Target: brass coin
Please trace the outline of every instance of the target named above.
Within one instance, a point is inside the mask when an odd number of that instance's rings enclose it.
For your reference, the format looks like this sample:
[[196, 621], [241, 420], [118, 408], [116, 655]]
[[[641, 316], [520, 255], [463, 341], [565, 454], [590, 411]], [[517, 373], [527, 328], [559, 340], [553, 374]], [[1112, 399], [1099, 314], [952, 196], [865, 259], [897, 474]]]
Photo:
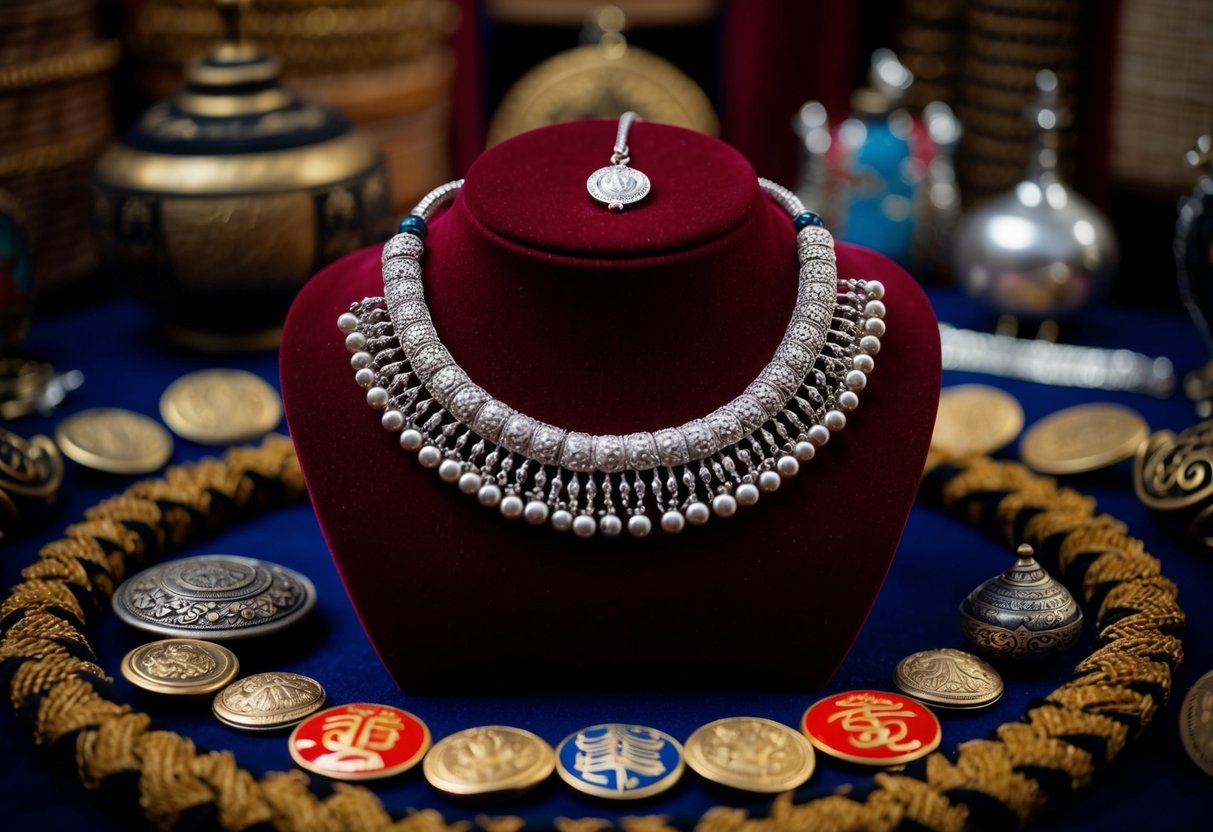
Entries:
[[1086, 473], [1109, 467], [1134, 456], [1139, 446], [1149, 438], [1149, 428], [1144, 419], [1136, 412], [1124, 406], [1107, 403], [1094, 403], [1076, 406], [1056, 412], [1036, 422], [1025, 434], [1020, 444], [1020, 457], [1027, 466], [1041, 473], [1055, 475]]
[[539, 64], [516, 82], [506, 94], [489, 124], [488, 145], [493, 145], [525, 131], [560, 122], [597, 117], [617, 118], [626, 110], [634, 110], [647, 120], [671, 124], [713, 135], [719, 133], [719, 122], [707, 96], [694, 81], [675, 66], [657, 55], [632, 46], [613, 51], [598, 45], [586, 45], [560, 53]]
[[930, 449], [946, 458], [961, 458], [974, 454], [990, 454], [1002, 449], [1011, 443], [1023, 428], [1024, 414], [1019, 402], [1011, 395], [997, 388], [984, 385], [970, 384], [945, 388], [941, 393]]
[[171, 638], [144, 644], [128, 652], [121, 662], [121, 674], [134, 685], [152, 692], [171, 695], [194, 696], [209, 694], [229, 684], [239, 671], [239, 664], [235, 655], [223, 646], [195, 639]]
[[278, 425], [282, 417], [282, 407], [278, 393], [260, 377], [246, 371], [227, 369], [211, 369], [191, 373], [176, 380], [165, 390], [160, 401], [160, 411], [165, 422], [178, 436], [202, 444], [219, 446], [248, 441], [266, 435]]
[[1180, 735], [1183, 746], [1190, 759], [1206, 774], [1213, 776], [1213, 670], [1196, 680], [1185, 696], [1180, 709]]
[[698, 728], [687, 740], [683, 748], [687, 765], [707, 780], [732, 788], [756, 793], [773, 794], [797, 788], [809, 779], [815, 768], [815, 753], [808, 739], [793, 728], [771, 720], [757, 717], [731, 717], [714, 721]]
[[65, 456], [86, 467], [103, 472], [117, 474], [144, 474], [153, 472], [164, 466], [172, 456], [173, 444], [171, 436], [161, 425], [149, 417], [127, 410], [115, 408], [99, 408], [80, 412], [61, 421], [55, 430], [55, 440]]
[[470, 728], [450, 735], [434, 745], [423, 760], [423, 774], [433, 787], [449, 794], [466, 796], [521, 791], [534, 787], [550, 777], [556, 766], [555, 752], [547, 742], [529, 731], [508, 726], [493, 725]]
[[956, 709], [972, 709], [986, 707], [1000, 699], [1004, 691], [1004, 683], [997, 671], [985, 661], [964, 651], [948, 648], [941, 648], [914, 653], [900, 661], [894, 673], [894, 682], [901, 691], [929, 704]]
[[231, 683], [215, 696], [212, 706], [213, 713], [218, 720], [231, 727], [249, 731], [269, 731], [293, 725], [321, 708], [327, 698], [323, 687], [315, 680], [303, 675], [284, 671], [273, 671], [255, 674]]

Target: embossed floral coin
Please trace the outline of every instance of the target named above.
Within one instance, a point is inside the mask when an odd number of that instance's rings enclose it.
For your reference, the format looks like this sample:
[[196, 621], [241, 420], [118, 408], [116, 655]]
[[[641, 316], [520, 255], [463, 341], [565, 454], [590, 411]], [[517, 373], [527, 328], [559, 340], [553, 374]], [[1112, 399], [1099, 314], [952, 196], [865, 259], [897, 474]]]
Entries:
[[142, 645], [128, 652], [121, 662], [121, 674], [134, 685], [154, 693], [185, 696], [196, 696], [211, 693], [227, 685], [238, 674], [239, 664], [235, 655], [223, 646], [193, 639], [174, 638], [161, 640]]
[[210, 640], [225, 640], [264, 635], [292, 625], [308, 613], [315, 604], [316, 594], [311, 580], [293, 570], [261, 560], [227, 555], [204, 555], [162, 563], [136, 574], [123, 583], [113, 595], [112, 603], [116, 614], [129, 625], [148, 632], [171, 636], [194, 635]]
[[804, 736], [789, 726], [760, 717], [731, 717], [714, 721], [699, 728], [686, 740], [685, 747], [687, 766], [706, 779], [731, 788], [758, 793], [774, 794], [797, 788], [810, 778], [815, 768], [815, 755], [812, 746]]
[[895, 669], [894, 682], [900, 690], [926, 703], [953, 709], [969, 709], [986, 707], [1000, 699], [1004, 691], [1004, 683], [997, 671], [986, 662], [971, 654], [950, 647], [917, 652], [903, 659]]
[[533, 787], [550, 777], [555, 767], [555, 753], [548, 743], [531, 732], [508, 726], [491, 725], [469, 728], [446, 737], [434, 745], [423, 761], [423, 773], [433, 787], [449, 794], [465, 796], [522, 791]]
[[386, 778], [404, 772], [417, 764], [430, 747], [431, 735], [425, 723], [409, 712], [389, 706], [366, 703], [354, 703], [326, 709], [311, 716], [297, 726], [289, 737], [289, 750], [293, 760], [301, 767], [314, 773], [339, 780], [369, 780]]
[[668, 790], [678, 781], [684, 769], [682, 747], [674, 738], [653, 728], [629, 724], [611, 723], [587, 727], [567, 737], [556, 749], [558, 775], [568, 784], [578, 791], [598, 797], [622, 800], [638, 799], [655, 795]]
[[801, 722], [801, 728], [815, 748], [829, 755], [848, 762], [876, 766], [903, 764], [927, 755], [939, 746], [943, 734], [938, 719], [926, 706], [907, 696], [897, 693], [868, 690], [857, 690], [835, 694], [822, 699], [806, 710]]
[[277, 426], [283, 416], [278, 392], [259, 377], [246, 371], [230, 369], [211, 369], [194, 372], [179, 378], [166, 389], [160, 400], [160, 411], [165, 423], [178, 435], [199, 443], [218, 446], [247, 441], [263, 436]]
[[115, 474], [146, 474], [162, 468], [169, 460], [173, 451], [172, 437], [159, 423], [144, 415], [120, 408], [97, 408], [79, 412], [62, 420], [55, 430], [55, 440], [65, 456], [77, 463], [93, 470]]
[[309, 677], [281, 670], [255, 674], [231, 683], [216, 695], [212, 707], [213, 713], [218, 720], [231, 727], [248, 731], [267, 731], [280, 729], [298, 722], [319, 709], [325, 701], [325, 691], [319, 683]]

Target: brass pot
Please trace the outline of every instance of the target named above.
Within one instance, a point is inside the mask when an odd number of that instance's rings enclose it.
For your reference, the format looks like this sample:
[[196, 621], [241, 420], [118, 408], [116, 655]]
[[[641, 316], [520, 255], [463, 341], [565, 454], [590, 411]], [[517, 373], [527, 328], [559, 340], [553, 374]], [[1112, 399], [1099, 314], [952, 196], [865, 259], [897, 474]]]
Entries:
[[240, 23], [246, 0], [216, 0], [229, 30], [223, 42], [186, 68], [187, 85], [174, 97], [151, 107], [128, 134], [103, 154], [96, 171], [95, 224], [105, 262], [159, 313], [165, 331], [178, 343], [211, 351], [275, 348], [287, 307], [302, 284], [322, 266], [351, 251], [386, 237], [390, 231], [389, 196], [383, 161], [369, 142], [334, 111], [296, 98], [281, 86], [279, 62], [244, 41]]

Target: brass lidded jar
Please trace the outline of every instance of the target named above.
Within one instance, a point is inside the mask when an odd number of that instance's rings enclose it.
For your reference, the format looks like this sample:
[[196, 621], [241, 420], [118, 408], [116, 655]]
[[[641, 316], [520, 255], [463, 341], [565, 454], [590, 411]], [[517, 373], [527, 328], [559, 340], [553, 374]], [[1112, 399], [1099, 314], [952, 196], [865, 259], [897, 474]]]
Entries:
[[959, 606], [962, 631], [971, 644], [989, 657], [1016, 660], [1029, 660], [1047, 657], [1064, 650], [1073, 644], [1081, 630], [1083, 615], [1077, 602], [1065, 587], [1053, 578], [1035, 559], [1032, 547], [1026, 544], [1018, 547], [1016, 563], [1002, 573], [978, 586]]
[[383, 160], [370, 143], [335, 111], [298, 99], [281, 86], [279, 62], [245, 41], [241, 18], [249, 0], [215, 0], [227, 32], [222, 42], [186, 68], [186, 85], [177, 95], [150, 108], [123, 139], [109, 148], [99, 161], [96, 174], [95, 222], [105, 263], [155, 308], [169, 337], [188, 347], [218, 351], [275, 348], [285, 314], [296, 292], [318, 268], [345, 254], [390, 234], [389, 195]]

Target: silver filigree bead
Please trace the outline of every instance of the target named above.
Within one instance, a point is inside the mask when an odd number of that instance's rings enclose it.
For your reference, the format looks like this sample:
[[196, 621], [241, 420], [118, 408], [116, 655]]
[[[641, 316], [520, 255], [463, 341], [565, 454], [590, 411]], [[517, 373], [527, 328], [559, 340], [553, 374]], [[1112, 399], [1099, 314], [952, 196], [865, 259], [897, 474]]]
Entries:
[[607, 473], [617, 473], [626, 469], [627, 463], [626, 454], [622, 438], [615, 435], [599, 435], [594, 438], [594, 466], [600, 471]]
[[424, 243], [417, 235], [406, 232], [395, 234], [385, 245], [382, 252], [382, 262], [386, 263], [393, 258], [400, 257], [406, 257], [420, 260], [424, 251]]

